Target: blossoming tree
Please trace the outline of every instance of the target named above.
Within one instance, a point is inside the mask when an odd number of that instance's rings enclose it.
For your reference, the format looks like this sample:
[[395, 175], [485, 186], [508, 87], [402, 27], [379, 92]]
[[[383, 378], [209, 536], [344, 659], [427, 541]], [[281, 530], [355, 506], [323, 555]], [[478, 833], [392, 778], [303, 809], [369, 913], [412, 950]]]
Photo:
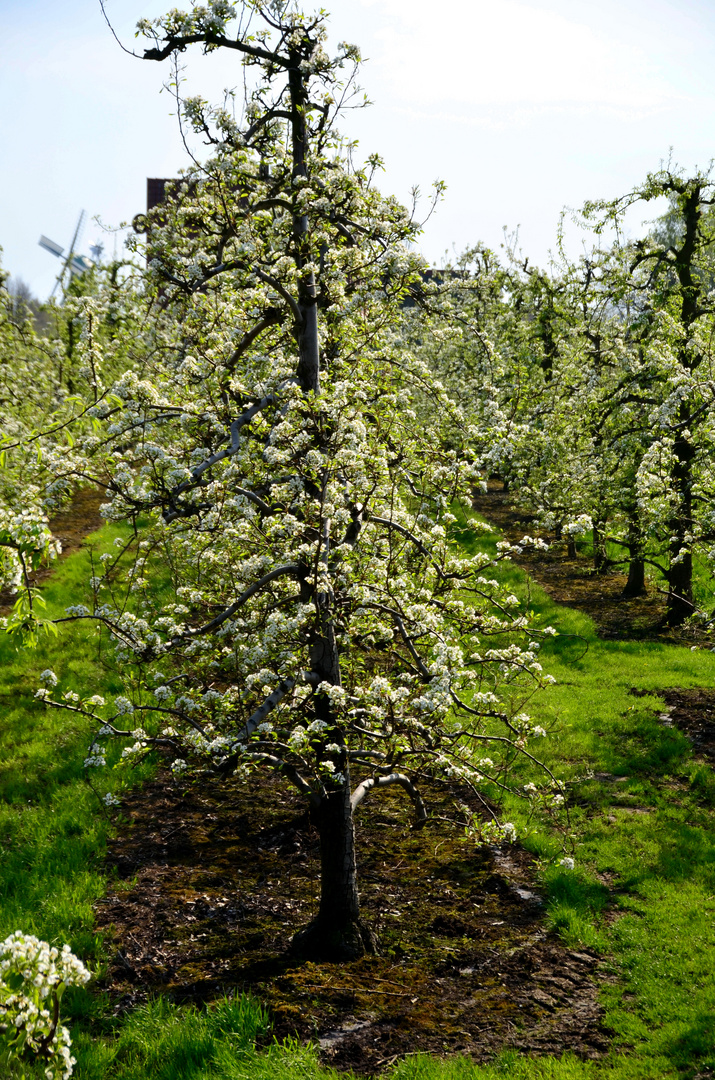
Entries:
[[61, 547], [50, 526], [50, 518], [66, 505], [76, 487], [84, 482], [80, 467], [71, 476], [65, 467], [56, 467], [71, 450], [74, 440], [99, 423], [88, 415], [98, 399], [99, 387], [125, 369], [124, 341], [135, 304], [135, 293], [127, 285], [127, 267], [115, 262], [75, 281], [65, 295], [62, 304], [47, 304], [42, 310], [45, 336], [38, 333], [28, 310], [18, 319], [16, 299], [8, 294], [0, 270], [0, 590], [17, 597], [13, 612], [4, 622], [8, 630], [27, 641], [36, 640], [38, 628], [51, 629], [49, 622], [42, 617], [42, 596], [33, 585], [33, 573], [57, 555]]
[[[707, 549], [712, 537], [711, 515], [713, 442], [712, 335], [715, 310], [712, 301], [715, 187], [709, 173], [698, 172], [691, 176], [665, 166], [621, 199], [587, 205], [583, 218], [599, 234], [612, 225], [620, 235], [625, 214], [632, 206], [667, 197], [670, 211], [645, 238], [636, 242], [617, 242], [605, 281], [613, 304], [624, 312], [623, 297], [629, 297], [629, 338], [636, 360], [632, 394], [623, 393], [625, 406], [631, 406], [630, 427], [638, 426], [649, 437], [636, 472], [637, 499], [645, 527], [665, 545], [662, 571], [667, 582], [667, 620], [670, 625], [680, 624], [695, 611], [693, 588], [693, 551]], [[633, 417], [633, 404], [640, 415]]]
[[[261, 765], [273, 770], [306, 797], [321, 840], [321, 897], [317, 919], [296, 936], [295, 949], [312, 956], [346, 959], [373, 947], [372, 934], [360, 919], [352, 815], [372, 791], [399, 784], [413, 803], [418, 823], [427, 816], [419, 782], [431, 776], [494, 791], [510, 784], [506, 769], [515, 752], [530, 758], [529, 739], [543, 734], [522, 710], [542, 671], [517, 600], [486, 575], [488, 556], [467, 557], [449, 540], [454, 499], [468, 498], [479, 471], [461, 412], [412, 352], [403, 330], [402, 305], [422, 266], [405, 246], [417, 229], [403, 208], [374, 189], [377, 158], [358, 168], [333, 123], [353, 84], [339, 76], [360, 59], [353, 45], [327, 55], [323, 15], [307, 17], [282, 0], [213, 3], [139, 25], [154, 42], [144, 57], [160, 61], [195, 45], [233, 50], [248, 70], [249, 91], [240, 117], [195, 98], [184, 103], [184, 115], [212, 146], [211, 157], [177, 182], [168, 201], [144, 221], [150, 258], [146, 299], [149, 316], [130, 342], [131, 367], [99, 400], [93, 413], [104, 425], [55, 465], [60, 475], [92, 475], [109, 490], [108, 517], [133, 523], [134, 531], [93, 580], [94, 604], [70, 608], [66, 619], [94, 619], [114, 637], [125, 691], [112, 702], [57, 692], [51, 671], [41, 694], [49, 703], [97, 718], [98, 730], [86, 767], [103, 765], [107, 737], [128, 738], [125, 757], [162, 749], [175, 773], [251, 776]], [[511, 835], [512, 827], [494, 822], [492, 835]]]
[[46, 509], [43, 505], [43, 487], [37, 466], [37, 454], [28, 448], [27, 439], [36, 429], [38, 417], [47, 416], [55, 409], [58, 386], [56, 345], [37, 336], [29, 317], [19, 320], [14, 316], [16, 304], [6, 288], [5, 274], [0, 270], [0, 589], [14, 592], [26, 582], [33, 565], [55, 553], [56, 549], [47, 521]]
[[[486, 252], [468, 253], [460, 275], [446, 284], [459, 315], [444, 342], [432, 337], [422, 348], [454, 394], [459, 388], [485, 462], [508, 483], [517, 501], [573, 547], [574, 534], [591, 533], [595, 572], [627, 564], [629, 574], [623, 595], [641, 595], [645, 589], [645, 567], [650, 564], [665, 584], [667, 624], [679, 625], [694, 613], [693, 558], [713, 566], [713, 413], [712, 372], [713, 184], [709, 173], [686, 176], [669, 166], [653, 174], [620, 200], [587, 204], [578, 220], [588, 231], [586, 252], [574, 262], [563, 256], [547, 276], [515, 258], [502, 270]], [[670, 207], [640, 241], [623, 238], [624, 215], [634, 206], [667, 197]]]

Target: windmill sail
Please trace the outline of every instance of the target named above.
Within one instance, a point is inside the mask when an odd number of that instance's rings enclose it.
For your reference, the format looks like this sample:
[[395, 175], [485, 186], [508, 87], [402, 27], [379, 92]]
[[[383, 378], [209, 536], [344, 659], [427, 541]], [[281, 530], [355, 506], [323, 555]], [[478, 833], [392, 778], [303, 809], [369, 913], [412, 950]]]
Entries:
[[[87, 257], [76, 253], [79, 239], [86, 217], [86, 213], [83, 209], [80, 214], [68, 252], [62, 257], [65, 251], [63, 247], [44, 235], [40, 236], [39, 245], [57, 257], [62, 258], [62, 267], [57, 277], [51, 296], [52, 297], [60, 284], [64, 287], [63, 281], [68, 272], [70, 280], [90, 270], [95, 264]], [[92, 248], [93, 254], [96, 250], [99, 258], [103, 249], [102, 245], [96, 245]]]
[[55, 242], [43, 235], [40, 236], [39, 245], [52, 254], [58, 257], [62, 255], [64, 248]]

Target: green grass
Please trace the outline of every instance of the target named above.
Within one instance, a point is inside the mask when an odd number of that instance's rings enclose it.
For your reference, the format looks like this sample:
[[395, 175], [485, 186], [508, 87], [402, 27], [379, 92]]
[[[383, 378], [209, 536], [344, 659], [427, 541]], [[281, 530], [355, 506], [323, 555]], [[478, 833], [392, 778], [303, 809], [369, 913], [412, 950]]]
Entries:
[[[715, 1067], [715, 781], [711, 767], [695, 762], [687, 739], [658, 722], [662, 687], [715, 685], [715, 654], [651, 642], [600, 642], [588, 617], [556, 605], [515, 566], [506, 564], [503, 578], [529, 602], [538, 626], [555, 625], [559, 636], [545, 640], [541, 661], [558, 682], [532, 700], [529, 710], [551, 735], [538, 746], [546, 764], [565, 780], [571, 799], [568, 822], [527, 822], [521, 802], [505, 803], [504, 814], [527, 830], [524, 842], [539, 858], [548, 920], [570, 946], [592, 946], [606, 956], [612, 979], [601, 993], [614, 1049], [604, 1062], [582, 1062], [570, 1056], [534, 1060], [510, 1053], [481, 1068], [463, 1060], [410, 1056], [390, 1071], [391, 1080], [580, 1080], [593, 1077], [624, 1080], [693, 1076]], [[103, 893], [102, 856], [110, 824], [84, 779], [83, 761], [90, 733], [84, 722], [44, 708], [33, 699], [40, 670], [51, 665], [62, 676], [64, 688], [120, 689], [98, 661], [94, 632], [73, 625], [32, 652], [16, 652], [0, 637], [0, 918], [0, 936], [19, 927], [56, 943], [66, 942], [99, 971], [105, 961], [104, 944], [93, 932], [92, 903]], [[266, 1043], [266, 1016], [258, 1003], [239, 995], [202, 1011], [157, 1000], [115, 1019], [104, 999], [90, 989], [66, 995], [62, 1009], [72, 1027], [78, 1080], [264, 1080], [327, 1080], [337, 1074], [319, 1067], [314, 1049], [285, 1044], [255, 1050], [256, 1036]], [[82, 600], [90, 568], [86, 552], [65, 559], [45, 591], [51, 613]], [[495, 541], [463, 533], [466, 548], [490, 547]], [[142, 778], [108, 771], [115, 788]], [[574, 854], [577, 868], [569, 872], [557, 863], [565, 851]], [[28, 1080], [43, 1076], [41, 1068], [24, 1067]], [[106, 529], [98, 542], [109, 544], [117, 532]], [[631, 688], [647, 691], [647, 696], [633, 697]]]
[[[84, 718], [44, 708], [34, 697], [42, 670], [51, 666], [62, 670], [66, 690], [107, 681], [97, 664], [92, 632], [76, 624], [55, 638], [43, 638], [36, 650], [17, 649], [6, 635], [0, 635], [0, 698], [3, 722], [0, 726], [0, 936], [19, 928], [53, 941], [62, 939], [87, 956], [99, 957], [92, 935], [92, 904], [104, 889], [98, 868], [109, 823], [98, 811], [99, 802], [84, 780], [83, 762], [90, 733]], [[91, 565], [85, 552], [64, 560], [44, 591], [50, 615], [57, 616], [84, 591]]]
[[[540, 749], [544, 762], [566, 781], [573, 798], [565, 840], [574, 844], [577, 866], [572, 873], [558, 866], [565, 837], [547, 828], [536, 829], [524, 841], [542, 859], [550, 922], [570, 945], [591, 946], [610, 956], [615, 982], [603, 992], [607, 1023], [614, 1032], [616, 1047], [630, 1056], [614, 1065], [616, 1076], [668, 1076], [715, 1067], [715, 831], [715, 783], [711, 766], [694, 763], [689, 741], [676, 730], [660, 724], [657, 715], [665, 705], [657, 692], [664, 687], [715, 686], [715, 653], [652, 642], [615, 642], [598, 640], [592, 621], [580, 612], [560, 607], [513, 565], [504, 571], [514, 590], [528, 597], [538, 625], [556, 626], [560, 636], [545, 641], [540, 660], [558, 682], [532, 699], [531, 713], [551, 734]], [[463, 536], [466, 547], [489, 546], [494, 540]], [[504, 807], [515, 821], [523, 814], [517, 802]], [[593, 772], [611, 774], [611, 780], [590, 779]], [[631, 690], [647, 691], [647, 696], [634, 697]], [[598, 1075], [610, 1075], [603, 1064]]]

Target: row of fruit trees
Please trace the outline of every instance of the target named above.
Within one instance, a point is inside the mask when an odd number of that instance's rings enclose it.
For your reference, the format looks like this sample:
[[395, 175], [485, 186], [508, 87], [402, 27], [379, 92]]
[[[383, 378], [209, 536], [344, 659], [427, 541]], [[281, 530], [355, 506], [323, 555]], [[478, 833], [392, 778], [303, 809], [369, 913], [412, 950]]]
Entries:
[[[527, 715], [527, 700], [545, 680], [537, 655], [542, 637], [493, 566], [510, 552], [468, 556], [455, 541], [456, 513], [468, 515], [475, 488], [495, 473], [544, 526], [567, 538], [591, 532], [597, 570], [613, 559], [629, 566], [628, 592], [642, 592], [650, 565], [665, 591], [670, 624], [698, 616], [692, 562], [712, 566], [711, 199], [711, 180], [665, 168], [624, 199], [584, 208], [592, 242], [587, 255], [542, 273], [511, 251], [503, 261], [477, 248], [435, 282], [414, 250], [419, 224], [376, 186], [379, 158], [360, 164], [335, 124], [355, 90], [359, 51], [350, 44], [328, 53], [323, 15], [307, 16], [283, 0], [212, 1], [141, 25], [148, 60], [174, 59], [189, 48], [232, 50], [249, 88], [239, 117], [196, 98], [182, 102], [183, 115], [211, 148], [205, 163], [192, 165], [145, 220], [125, 262], [98, 268], [72, 286], [43, 337], [6, 292], [0, 320], [0, 576], [16, 600], [4, 630], [25, 644], [74, 622], [92, 623], [107, 640], [123, 692], [107, 699], [91, 688], [79, 696], [49, 669], [37, 694], [48, 706], [84, 715], [93, 732], [85, 767], [100, 778], [111, 740], [120, 740], [127, 764], [152, 754], [176, 776], [251, 778], [266, 767], [304, 796], [321, 840], [321, 894], [317, 918], [294, 939], [295, 953], [317, 959], [350, 959], [374, 948], [373, 933], [360, 917], [353, 824], [356, 807], [396, 784], [412, 802], [417, 826], [427, 817], [423, 783], [437, 779], [471, 791], [485, 809], [468, 824], [482, 841], [513, 836], [513, 825], [498, 818], [495, 795], [505, 787], [550, 814], [564, 797], [536, 751], [544, 732]], [[87, 484], [107, 492], [103, 515], [123, 527], [113, 553], [103, 555], [83, 596], [58, 619], [48, 620], [32, 574], [57, 552], [51, 516]], [[669, 208], [641, 241], [624, 239], [621, 218], [633, 203], [663, 196]], [[26, 1030], [17, 988], [0, 985], [1, 1030]], [[56, 1027], [29, 1047], [52, 1061], [67, 1047]]]

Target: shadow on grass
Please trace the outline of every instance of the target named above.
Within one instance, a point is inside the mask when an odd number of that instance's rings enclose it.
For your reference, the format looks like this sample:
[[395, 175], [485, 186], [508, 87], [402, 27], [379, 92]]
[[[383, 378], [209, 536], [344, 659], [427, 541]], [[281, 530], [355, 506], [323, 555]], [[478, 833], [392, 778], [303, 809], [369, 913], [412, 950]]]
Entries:
[[684, 1030], [680, 1036], [673, 1039], [668, 1049], [669, 1055], [677, 1067], [691, 1070], [697, 1067], [700, 1070], [708, 1068], [707, 1074], [699, 1070], [698, 1075], [702, 1077], [714, 1075], [710, 1071], [715, 1065], [715, 1027], [713, 1023], [713, 1015], [711, 1011], [705, 1011], [698, 1014], [693, 1022]]

